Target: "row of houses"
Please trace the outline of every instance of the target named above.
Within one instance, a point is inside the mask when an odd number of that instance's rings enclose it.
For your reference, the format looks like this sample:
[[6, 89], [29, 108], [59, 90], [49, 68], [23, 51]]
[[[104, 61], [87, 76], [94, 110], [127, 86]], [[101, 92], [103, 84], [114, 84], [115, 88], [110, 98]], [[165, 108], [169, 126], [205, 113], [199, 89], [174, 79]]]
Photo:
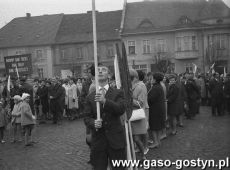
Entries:
[[[122, 10], [103, 12], [96, 12], [97, 23], [98, 57], [100, 62], [108, 66], [113, 70], [113, 61], [115, 53], [115, 44], [122, 40], [125, 44], [128, 57], [128, 63], [130, 67], [147, 72], [164, 69], [165, 72], [169, 72], [182, 73], [186, 71], [192, 71], [195, 63], [198, 67], [200, 72], [207, 72], [210, 66], [215, 62], [218, 67], [224, 67], [230, 71], [230, 8], [221, 0], [155, 0], [129, 3], [125, 2]], [[32, 58], [32, 76], [47, 77], [60, 76], [62, 72], [69, 71], [78, 76], [84, 76], [85, 71], [88, 66], [93, 63], [93, 55], [92, 12], [88, 11], [87, 13], [66, 15], [62, 14], [35, 16], [27, 13], [25, 17], [16, 18], [0, 29], [0, 75], [5, 74], [4, 56], [8, 56], [24, 54], [31, 54]]]

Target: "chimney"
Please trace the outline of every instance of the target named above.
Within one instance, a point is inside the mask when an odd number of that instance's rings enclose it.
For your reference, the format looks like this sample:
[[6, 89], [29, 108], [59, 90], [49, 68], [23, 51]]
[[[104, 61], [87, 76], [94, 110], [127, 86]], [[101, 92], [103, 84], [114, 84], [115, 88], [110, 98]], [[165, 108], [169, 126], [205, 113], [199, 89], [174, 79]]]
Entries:
[[[92, 14], [92, 11], [87, 11], [87, 14]], [[95, 13], [98, 13], [97, 9], [96, 11], [95, 9]]]
[[31, 17], [31, 13], [26, 13], [26, 18], [30, 18]]

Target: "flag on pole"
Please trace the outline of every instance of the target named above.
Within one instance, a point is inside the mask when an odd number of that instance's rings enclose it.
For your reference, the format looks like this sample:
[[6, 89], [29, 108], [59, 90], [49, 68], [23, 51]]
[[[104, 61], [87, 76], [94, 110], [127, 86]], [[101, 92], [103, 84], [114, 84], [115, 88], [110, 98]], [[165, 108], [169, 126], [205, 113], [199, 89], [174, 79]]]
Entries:
[[9, 74], [7, 84], [7, 89], [9, 93], [10, 91], [10, 85], [11, 81], [10, 76]]
[[224, 66], [224, 77], [226, 77], [227, 76], [226, 69]]
[[117, 88], [120, 89], [121, 87], [121, 83], [120, 74], [118, 62], [117, 54], [115, 54], [114, 62], [114, 66], [115, 78]]
[[194, 75], [195, 75], [197, 71], [197, 67], [198, 68], [196, 64], [192, 63], [194, 67], [193, 70]]
[[19, 74], [17, 66], [17, 63], [16, 66], [16, 71], [18, 79], [19, 79]]

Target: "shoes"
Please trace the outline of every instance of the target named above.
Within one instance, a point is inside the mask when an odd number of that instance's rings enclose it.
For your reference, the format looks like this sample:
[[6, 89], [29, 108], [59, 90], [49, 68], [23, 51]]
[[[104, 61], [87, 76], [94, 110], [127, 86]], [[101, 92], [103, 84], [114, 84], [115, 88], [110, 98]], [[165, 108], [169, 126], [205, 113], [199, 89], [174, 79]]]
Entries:
[[1, 140], [1, 142], [2, 144], [6, 142], [7, 141]]
[[150, 148], [146, 148], [144, 151], [144, 155], [146, 155], [148, 153], [149, 149]]
[[141, 152], [140, 151], [139, 148], [136, 148], [135, 151], [137, 153]]
[[148, 140], [148, 143], [153, 144], [154, 143], [153, 140]]
[[158, 148], [159, 146], [159, 144], [153, 144], [149, 145], [149, 148], [153, 149], [154, 148]]
[[160, 138], [160, 140], [163, 140], [167, 138], [167, 135], [162, 135]]
[[27, 143], [29, 144], [25, 144], [25, 147], [29, 146], [33, 146], [33, 144], [31, 143]]
[[172, 135], [176, 135], [177, 133], [177, 131], [171, 133]]

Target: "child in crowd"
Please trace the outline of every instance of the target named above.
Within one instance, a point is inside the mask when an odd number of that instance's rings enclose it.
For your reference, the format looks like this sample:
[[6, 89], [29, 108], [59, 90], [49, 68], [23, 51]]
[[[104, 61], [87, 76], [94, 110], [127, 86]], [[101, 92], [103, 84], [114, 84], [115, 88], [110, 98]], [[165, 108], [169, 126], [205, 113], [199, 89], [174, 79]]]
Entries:
[[21, 110], [20, 106], [21, 102], [21, 97], [18, 95], [16, 95], [13, 97], [14, 101], [14, 107], [12, 111], [12, 121], [11, 121], [13, 128], [13, 138], [12, 143], [15, 143], [16, 141], [17, 131], [19, 135], [18, 140], [20, 143], [22, 140], [21, 124]]
[[5, 109], [3, 107], [3, 103], [4, 102], [0, 101], [0, 141], [1, 143], [5, 143], [4, 138], [4, 132], [5, 128], [7, 125], [7, 118]]
[[[35, 122], [35, 118], [32, 113], [32, 111], [29, 104], [30, 99], [30, 95], [26, 93], [23, 93], [21, 98], [22, 100], [21, 107], [20, 105], [21, 109], [21, 123], [23, 130], [25, 134], [25, 146], [31, 146], [32, 144], [32, 131], [34, 127]], [[30, 140], [29, 142], [29, 138], [30, 136]]]

